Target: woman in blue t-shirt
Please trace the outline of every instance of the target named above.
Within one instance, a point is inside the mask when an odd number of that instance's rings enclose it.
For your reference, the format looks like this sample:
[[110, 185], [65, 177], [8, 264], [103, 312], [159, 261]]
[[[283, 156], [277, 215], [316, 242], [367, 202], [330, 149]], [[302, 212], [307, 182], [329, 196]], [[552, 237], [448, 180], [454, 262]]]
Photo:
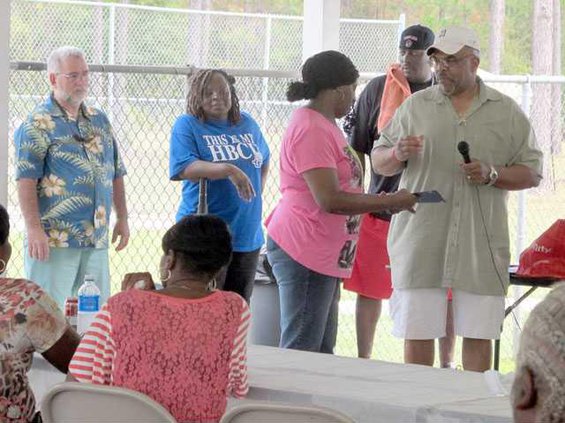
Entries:
[[233, 257], [231, 263], [217, 278], [218, 288], [238, 293], [249, 302], [251, 295], [259, 251], [264, 241], [261, 224], [262, 212], [261, 194], [267, 177], [270, 152], [259, 126], [247, 113], [240, 112], [238, 99], [234, 86], [235, 79], [220, 69], [205, 69], [197, 72], [190, 78], [186, 112], [177, 119], [172, 130], [170, 144], [170, 180], [183, 180], [182, 198], [177, 217], [177, 221], [186, 215], [196, 213], [198, 205], [199, 179], [204, 178], [208, 180], [208, 212], [222, 218], [229, 225], [233, 240]]

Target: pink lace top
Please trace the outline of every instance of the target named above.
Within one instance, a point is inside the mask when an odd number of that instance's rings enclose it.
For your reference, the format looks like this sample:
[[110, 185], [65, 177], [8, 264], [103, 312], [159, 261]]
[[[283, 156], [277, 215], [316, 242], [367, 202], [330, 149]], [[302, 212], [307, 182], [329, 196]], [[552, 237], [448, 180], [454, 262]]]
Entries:
[[250, 315], [246, 302], [239, 295], [229, 292], [217, 291], [207, 297], [199, 299], [186, 299], [167, 296], [150, 291], [130, 290], [111, 297], [98, 315], [80, 344], [69, 366], [70, 372], [78, 381], [119, 386], [138, 391], [151, 397], [168, 409], [179, 422], [217, 422], [225, 411], [228, 393], [239, 398], [248, 392], [246, 361], [246, 338]]

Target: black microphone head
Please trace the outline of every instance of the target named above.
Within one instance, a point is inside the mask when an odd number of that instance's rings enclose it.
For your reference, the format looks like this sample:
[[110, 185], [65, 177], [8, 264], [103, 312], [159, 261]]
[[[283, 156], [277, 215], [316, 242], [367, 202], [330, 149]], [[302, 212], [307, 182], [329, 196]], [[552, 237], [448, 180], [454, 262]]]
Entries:
[[465, 141], [460, 141], [457, 146], [457, 148], [460, 154], [465, 157], [469, 155], [469, 144]]

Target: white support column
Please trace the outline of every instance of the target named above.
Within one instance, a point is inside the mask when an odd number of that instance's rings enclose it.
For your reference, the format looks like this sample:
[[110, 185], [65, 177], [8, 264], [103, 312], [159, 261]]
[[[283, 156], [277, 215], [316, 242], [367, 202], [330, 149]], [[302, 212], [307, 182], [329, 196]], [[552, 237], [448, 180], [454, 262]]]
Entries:
[[314, 54], [326, 50], [339, 50], [339, 42], [340, 14], [341, 0], [304, 0], [304, 5], [303, 14], [304, 18], [303, 25], [303, 61]]
[[9, 125], [9, 77], [10, 71], [9, 67], [10, 63], [9, 45], [10, 33], [10, 5], [11, 1], [0, 1], [0, 203], [7, 207], [8, 193], [8, 147], [10, 140], [8, 139]]

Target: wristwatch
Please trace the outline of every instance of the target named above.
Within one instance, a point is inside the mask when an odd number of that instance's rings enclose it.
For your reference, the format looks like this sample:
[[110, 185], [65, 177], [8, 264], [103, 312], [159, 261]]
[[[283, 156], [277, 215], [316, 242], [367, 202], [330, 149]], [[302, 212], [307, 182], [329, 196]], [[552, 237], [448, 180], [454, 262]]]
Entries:
[[497, 171], [494, 166], [490, 166], [490, 172], [488, 176], [488, 180], [485, 183], [486, 186], [491, 186], [495, 184], [498, 179], [499, 176]]

